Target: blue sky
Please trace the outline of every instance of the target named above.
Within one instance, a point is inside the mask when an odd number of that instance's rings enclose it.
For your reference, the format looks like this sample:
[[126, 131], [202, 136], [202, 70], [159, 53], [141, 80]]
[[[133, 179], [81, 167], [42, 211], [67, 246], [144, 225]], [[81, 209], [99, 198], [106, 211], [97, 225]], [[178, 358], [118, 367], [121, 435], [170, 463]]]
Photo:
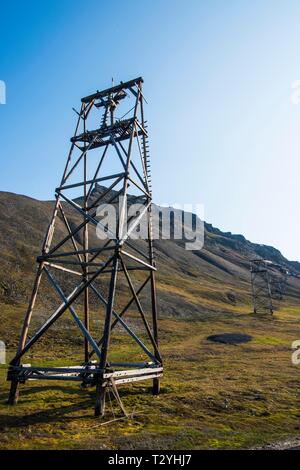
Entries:
[[204, 203], [206, 220], [223, 230], [243, 234], [252, 241], [277, 246], [288, 258], [300, 260], [299, 185], [300, 163], [300, 106], [291, 102], [292, 83], [300, 78], [300, 5], [298, 1], [254, 0], [203, 1], [197, 0], [128, 0], [119, 1], [88, 0], [32, 1], [2, 1], [0, 8], [0, 79], [7, 83], [7, 105], [0, 105], [0, 156], [1, 160], [0, 189], [43, 199], [52, 198], [63, 168], [75, 119], [72, 107], [78, 107], [81, 96], [110, 85], [112, 76], [116, 82], [142, 75], [145, 80], [145, 93], [148, 99], [147, 116], [150, 125], [153, 190], [156, 203]]

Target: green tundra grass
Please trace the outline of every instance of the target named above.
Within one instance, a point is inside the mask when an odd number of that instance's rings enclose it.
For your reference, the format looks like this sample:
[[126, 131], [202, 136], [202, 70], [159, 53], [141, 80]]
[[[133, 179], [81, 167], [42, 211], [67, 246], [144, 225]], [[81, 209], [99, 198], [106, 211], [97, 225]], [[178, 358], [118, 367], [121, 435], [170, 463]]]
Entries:
[[[284, 305], [272, 316], [255, 316], [247, 312], [204, 314], [198, 319], [183, 320], [166, 318], [160, 320], [160, 334], [165, 373], [161, 383], [161, 394], [154, 398], [147, 382], [121, 387], [120, 394], [131, 419], [123, 419], [116, 402], [107, 400], [107, 415], [101, 419], [93, 417], [94, 389], [81, 389], [77, 383], [33, 381], [21, 386], [19, 404], [13, 408], [6, 404], [9, 386], [5, 379], [6, 367], [1, 365], [0, 414], [0, 449], [235, 449], [256, 447], [289, 437], [300, 435], [300, 367], [291, 363], [292, 342], [300, 338], [300, 306]], [[54, 337], [50, 337], [33, 351], [39, 358], [39, 364], [79, 364], [82, 359], [76, 352], [78, 348], [71, 344], [67, 355], [65, 350], [53, 347]], [[254, 338], [250, 342], [238, 345], [229, 345], [214, 343], [207, 340], [208, 335], [224, 332], [241, 332], [249, 334]], [[21, 308], [2, 304], [2, 314], [6, 313], [6, 324], [0, 326], [0, 333], [10, 342], [8, 337], [12, 332], [20, 315]], [[119, 335], [117, 352], [114, 358], [128, 353], [128, 357], [135, 352], [124, 336]], [[7, 355], [11, 356], [14, 348], [10, 347]]]

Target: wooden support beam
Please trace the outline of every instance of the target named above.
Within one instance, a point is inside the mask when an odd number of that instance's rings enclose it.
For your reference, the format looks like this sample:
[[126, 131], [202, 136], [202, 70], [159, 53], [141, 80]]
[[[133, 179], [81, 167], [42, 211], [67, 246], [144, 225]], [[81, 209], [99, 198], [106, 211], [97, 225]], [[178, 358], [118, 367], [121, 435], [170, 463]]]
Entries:
[[128, 89], [133, 86], [134, 86], [143, 82], [143, 78], [141, 77], [136, 77], [138, 78], [125, 82], [120, 82], [120, 84], [95, 93], [91, 95], [89, 95], [81, 99], [82, 103], [88, 103], [93, 100], [97, 100], [98, 99], [103, 98], [111, 94], [119, 92], [121, 90]]

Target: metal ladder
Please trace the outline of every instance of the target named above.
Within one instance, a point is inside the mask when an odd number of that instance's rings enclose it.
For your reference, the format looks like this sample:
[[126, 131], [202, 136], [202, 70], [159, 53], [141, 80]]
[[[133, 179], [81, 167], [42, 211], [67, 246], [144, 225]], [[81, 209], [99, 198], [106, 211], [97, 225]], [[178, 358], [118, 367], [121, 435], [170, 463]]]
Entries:
[[[145, 185], [152, 199], [152, 184], [151, 167], [150, 163], [149, 144], [148, 137], [145, 137], [145, 142], [144, 140], [145, 145], [143, 155], [144, 159], [145, 173], [144, 177]], [[153, 220], [151, 206], [149, 209], [150, 231], [150, 237], [149, 242], [150, 248], [152, 255], [152, 260], [154, 265], [156, 264], [155, 259], [155, 252], [153, 242]], [[147, 129], [148, 128], [146, 120], [144, 124], [145, 129]], [[142, 145], [143, 143], [143, 137], [142, 139]]]

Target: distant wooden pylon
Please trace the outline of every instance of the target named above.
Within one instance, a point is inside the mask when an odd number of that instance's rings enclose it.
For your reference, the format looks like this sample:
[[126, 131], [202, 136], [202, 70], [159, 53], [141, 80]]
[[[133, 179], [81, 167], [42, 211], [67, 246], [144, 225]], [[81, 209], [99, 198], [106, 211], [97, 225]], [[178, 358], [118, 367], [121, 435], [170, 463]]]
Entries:
[[257, 314], [258, 313], [268, 313], [272, 315], [273, 313], [272, 293], [271, 292], [270, 279], [267, 265], [265, 260], [261, 259], [255, 259], [250, 261], [251, 284], [252, 292], [253, 312]]

